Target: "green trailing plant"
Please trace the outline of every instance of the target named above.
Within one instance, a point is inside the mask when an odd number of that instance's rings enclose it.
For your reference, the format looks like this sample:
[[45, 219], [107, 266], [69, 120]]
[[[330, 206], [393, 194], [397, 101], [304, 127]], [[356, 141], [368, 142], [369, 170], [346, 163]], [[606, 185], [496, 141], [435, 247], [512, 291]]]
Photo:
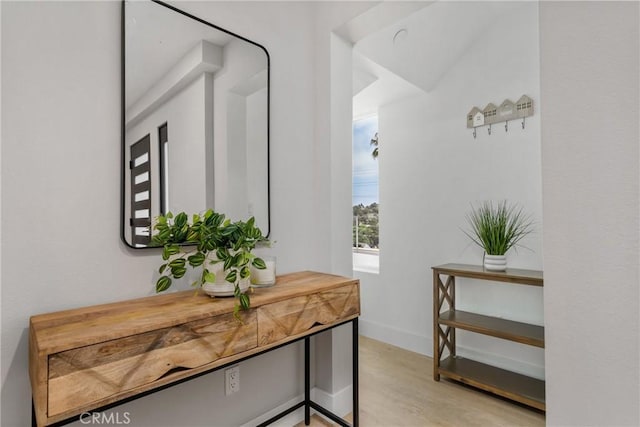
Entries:
[[251, 307], [249, 294], [240, 290], [240, 280], [250, 278], [250, 265], [258, 269], [265, 269], [266, 265], [262, 259], [251, 253], [258, 242], [267, 241], [260, 229], [256, 226], [254, 216], [246, 221], [232, 222], [223, 215], [208, 209], [204, 214], [194, 214], [189, 224], [187, 213], [182, 212], [174, 216], [171, 212], [158, 217], [153, 229], [158, 232], [152, 236], [152, 245], [163, 247], [162, 258], [164, 262], [159, 269], [161, 276], [156, 283], [156, 292], [163, 292], [171, 287], [173, 279], [180, 279], [186, 274], [188, 266], [202, 271], [198, 278], [191, 286], [200, 287], [207, 283], [216, 283], [216, 274], [210, 269], [213, 264], [223, 263], [222, 273], [225, 274], [225, 281], [234, 285], [234, 295], [238, 301], [233, 314], [239, 319], [239, 310], [247, 310]]
[[509, 205], [505, 200], [495, 205], [489, 200], [476, 207], [472, 206], [471, 212], [466, 217], [471, 229], [464, 232], [475, 243], [484, 249], [487, 255], [505, 255], [510, 248], [517, 246], [522, 239], [533, 231], [533, 223], [529, 216], [525, 214], [521, 208], [515, 205]]
[[378, 132], [376, 132], [374, 136], [370, 141], [370, 145], [374, 147], [375, 147], [372, 152], [372, 158], [377, 159], [379, 155], [379, 141]]

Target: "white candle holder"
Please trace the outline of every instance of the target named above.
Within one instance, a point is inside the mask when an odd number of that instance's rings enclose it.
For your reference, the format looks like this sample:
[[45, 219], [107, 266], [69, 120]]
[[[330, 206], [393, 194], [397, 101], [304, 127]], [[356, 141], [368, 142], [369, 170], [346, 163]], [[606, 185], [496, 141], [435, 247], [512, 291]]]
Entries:
[[265, 262], [266, 268], [264, 269], [258, 269], [252, 266], [251, 269], [251, 286], [256, 288], [273, 286], [276, 282], [276, 257], [269, 255], [259, 257]]

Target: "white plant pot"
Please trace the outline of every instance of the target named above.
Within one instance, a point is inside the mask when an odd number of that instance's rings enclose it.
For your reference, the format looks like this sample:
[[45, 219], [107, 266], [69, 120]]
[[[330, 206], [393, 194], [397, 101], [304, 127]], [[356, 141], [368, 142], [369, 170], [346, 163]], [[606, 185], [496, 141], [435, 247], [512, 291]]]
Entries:
[[[221, 297], [234, 296], [234, 292], [235, 288], [234, 284], [224, 281], [224, 275], [220, 275], [222, 276], [222, 280], [219, 284], [218, 276], [216, 279], [216, 283], [205, 283], [202, 287], [203, 291], [208, 295], [212, 297]], [[245, 279], [240, 279], [239, 284], [240, 291], [244, 292], [249, 289], [250, 283], [249, 277]]]
[[489, 255], [485, 254], [484, 259], [484, 269], [491, 271], [506, 271], [507, 266], [506, 255]]
[[[202, 285], [202, 291], [211, 297], [232, 297], [234, 293], [235, 287], [233, 283], [229, 283], [225, 279], [227, 276], [228, 271], [225, 271], [222, 262], [211, 263], [210, 261], [214, 261], [217, 259], [214, 255], [213, 259], [206, 261], [206, 268], [212, 273], [216, 275], [216, 281], [213, 283], [206, 283]], [[241, 293], [245, 291], [249, 288], [250, 283], [249, 278], [244, 279], [240, 279], [239, 285]]]
[[[225, 280], [227, 273], [223, 268], [223, 263], [219, 262], [214, 264], [209, 264], [207, 261], [207, 269], [216, 275], [215, 283], [205, 283], [202, 287], [203, 291], [208, 295], [212, 297], [219, 297], [234, 296], [234, 284], [230, 283]], [[250, 286], [250, 282], [249, 277], [245, 279], [240, 279], [239, 284], [241, 292], [245, 292]]]

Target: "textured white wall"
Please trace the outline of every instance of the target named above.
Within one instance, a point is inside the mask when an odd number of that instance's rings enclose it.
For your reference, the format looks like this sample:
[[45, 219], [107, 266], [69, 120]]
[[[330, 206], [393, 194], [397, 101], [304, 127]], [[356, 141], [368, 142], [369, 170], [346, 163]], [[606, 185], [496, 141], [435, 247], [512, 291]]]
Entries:
[[[120, 4], [116, 2], [2, 2], [2, 207], [2, 421], [3, 426], [27, 425], [30, 414], [30, 390], [27, 371], [28, 317], [35, 314], [153, 294], [153, 276], [160, 259], [158, 251], [130, 251], [120, 240]], [[180, 7], [264, 44], [272, 55], [272, 145], [272, 229], [281, 273], [329, 266], [329, 253], [315, 247], [308, 238], [315, 197], [310, 191], [314, 170], [314, 131], [313, 38], [309, 3], [180, 3]], [[293, 347], [241, 364], [241, 392], [225, 399], [221, 372], [125, 405], [135, 426], [233, 425], [241, 424], [301, 393], [301, 348]], [[314, 233], [329, 234], [328, 222], [314, 225]]]
[[544, 234], [547, 397], [547, 423], [552, 426], [635, 426], [640, 425], [639, 226], [639, 91], [640, 11], [638, 2], [540, 2], [540, 41], [541, 65], [543, 198], [545, 223]]

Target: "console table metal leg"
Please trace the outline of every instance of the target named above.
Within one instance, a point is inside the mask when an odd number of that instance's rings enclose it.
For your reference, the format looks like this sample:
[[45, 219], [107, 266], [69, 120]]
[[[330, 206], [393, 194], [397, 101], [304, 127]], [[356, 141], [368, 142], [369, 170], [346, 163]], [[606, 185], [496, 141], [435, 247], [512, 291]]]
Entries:
[[310, 425], [310, 411], [311, 407], [310, 405], [311, 401], [310, 390], [310, 338], [306, 337], [304, 341], [304, 354], [305, 374], [305, 402], [304, 406], [305, 416], [305, 425]]
[[359, 427], [359, 352], [359, 341], [358, 322], [358, 318], [355, 318], [352, 322], [352, 371], [353, 379], [352, 377], [353, 387], [353, 427]]

